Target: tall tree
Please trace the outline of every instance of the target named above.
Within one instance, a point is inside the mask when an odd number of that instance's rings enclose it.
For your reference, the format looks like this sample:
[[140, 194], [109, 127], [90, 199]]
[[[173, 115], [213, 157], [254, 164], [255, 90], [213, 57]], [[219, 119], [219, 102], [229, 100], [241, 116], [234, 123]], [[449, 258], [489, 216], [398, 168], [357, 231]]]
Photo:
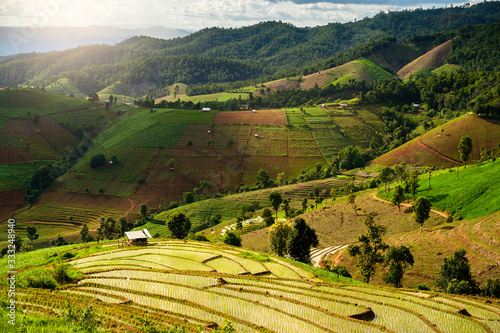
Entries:
[[267, 208], [265, 208], [262, 213], [261, 217], [262, 217], [267, 227], [272, 226], [274, 223], [274, 218], [273, 218], [271, 210], [270, 210]]
[[276, 221], [271, 227], [269, 233], [268, 239], [269, 245], [269, 250], [273, 253], [283, 257], [287, 250], [286, 247], [288, 236], [291, 230], [291, 228], [286, 222], [282, 221]]
[[468, 260], [465, 256], [466, 252], [464, 248], [454, 252], [450, 258], [445, 258], [443, 264], [440, 269], [440, 275], [436, 282], [436, 285], [445, 291], [448, 292], [460, 294], [476, 294], [479, 290], [478, 283], [472, 279], [471, 270], [470, 272], [471, 266]]
[[413, 206], [413, 208], [415, 216], [415, 220], [419, 225], [420, 223], [420, 229], [424, 228], [423, 227], [423, 223], [430, 217], [430, 210], [432, 206], [432, 205], [429, 200], [425, 197], [419, 197], [415, 202]]
[[385, 265], [389, 265], [389, 270], [388, 274], [384, 277], [384, 281], [388, 283], [394, 284], [395, 288], [400, 288], [402, 285], [402, 281], [404, 273], [409, 264], [410, 265], [413, 266], [414, 262], [413, 256], [408, 248], [402, 245], [398, 247], [390, 247], [385, 256]]
[[375, 224], [373, 217], [370, 215], [366, 217], [364, 222], [367, 228], [367, 233], [358, 235], [358, 241], [362, 244], [351, 244], [348, 248], [348, 254], [358, 258], [357, 266], [360, 268], [364, 282], [368, 283], [376, 271], [376, 265], [384, 263], [384, 255], [380, 252], [386, 250], [388, 246], [384, 242], [382, 238], [386, 231], [386, 227], [384, 226]]
[[387, 187], [388, 183], [392, 180], [394, 175], [394, 171], [391, 167], [387, 166], [383, 168], [380, 170], [378, 177], [382, 183], [383, 182], [385, 185], [385, 192], [387, 192]]
[[351, 204], [356, 215], [357, 215], [357, 210], [355, 202], [356, 198], [356, 197], [355, 193], [351, 193], [347, 196], [347, 200], [349, 204]]
[[310, 246], [318, 246], [318, 240], [314, 229], [313, 229], [308, 226], [303, 218], [296, 218], [293, 228], [290, 232], [287, 239], [286, 246], [288, 254], [294, 259], [301, 262], [308, 263], [310, 260]]
[[184, 239], [188, 234], [191, 227], [191, 223], [189, 219], [183, 213], [179, 212], [173, 212], [168, 218], [166, 222], [167, 227], [174, 238], [180, 239]]
[[400, 211], [400, 205], [404, 200], [404, 190], [400, 185], [396, 185], [394, 189], [393, 195], [392, 198], [392, 202], [394, 205], [398, 205], [397, 206]]
[[276, 221], [278, 212], [280, 206], [283, 201], [282, 195], [278, 192], [274, 191], [270, 193], [268, 198], [271, 205], [275, 210], [276, 214]]
[[473, 146], [471, 138], [469, 136], [465, 136], [461, 138], [461, 139], [458, 146], [458, 151], [460, 155], [460, 159], [464, 164], [466, 169], [466, 164], [469, 158], [470, 153], [472, 152]]
[[269, 177], [268, 173], [266, 169], [260, 169], [257, 174], [257, 180], [259, 180], [262, 184], [264, 187], [268, 187], [270, 178]]
[[86, 243], [88, 239], [89, 234], [89, 230], [87, 225], [85, 222], [82, 226], [80, 233], [81, 234], [81, 238], [82, 242]]
[[206, 191], [209, 189], [213, 187], [213, 183], [212, 185], [209, 181], [202, 180], [201, 182], [200, 180], [200, 189], [202, 190], [203, 194], [203, 195], [204, 200], [206, 196]]
[[145, 219], [147, 218], [147, 206], [144, 204], [143, 203], [140, 207], [140, 214], [144, 220]]

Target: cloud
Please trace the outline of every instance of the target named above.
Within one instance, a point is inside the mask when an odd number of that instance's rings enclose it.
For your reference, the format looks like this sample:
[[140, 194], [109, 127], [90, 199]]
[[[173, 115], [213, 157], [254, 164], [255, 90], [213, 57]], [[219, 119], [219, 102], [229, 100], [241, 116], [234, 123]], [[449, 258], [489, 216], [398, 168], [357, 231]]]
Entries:
[[[169, 28], [175, 28], [193, 31], [208, 27], [238, 27], [250, 25], [263, 21], [278, 20], [291, 23], [297, 26], [314, 26], [337, 22], [341, 23], [373, 16], [381, 11], [415, 8], [422, 5], [426, 8], [434, 6], [443, 7], [446, 0], [421, 0], [418, 4], [408, 0], [324, 0], [320, 1], [306, 0], [139, 0], [0, 0], [0, 23], [5, 26], [72, 26], [109, 25], [127, 28], [148, 27], [160, 25]], [[480, 0], [472, 0], [471, 4]]]
[[[416, 6], [426, 4], [446, 4], [450, 2], [450, 0], [422, 0], [418, 1], [418, 5], [414, 0], [322, 0], [318, 1], [312, 0], [286, 0], [298, 4], [311, 4], [322, 3], [341, 4], [364, 5], [366, 4], [379, 5], [408, 6]], [[285, 0], [268, 0], [271, 2], [282, 2]]]

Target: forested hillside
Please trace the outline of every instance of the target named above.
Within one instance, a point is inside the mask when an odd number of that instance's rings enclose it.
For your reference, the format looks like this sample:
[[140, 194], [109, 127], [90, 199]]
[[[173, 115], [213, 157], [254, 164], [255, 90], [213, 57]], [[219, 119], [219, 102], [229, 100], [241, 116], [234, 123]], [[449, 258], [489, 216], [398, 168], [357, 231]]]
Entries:
[[[133, 38], [114, 46], [94, 45], [58, 52], [12, 56], [5, 59], [0, 63], [0, 86], [26, 84], [45, 87], [59, 79], [68, 78], [85, 94], [98, 91], [118, 81], [133, 85], [144, 85], [144, 89], [153, 87], [160, 88], [178, 82], [189, 84], [216, 82], [229, 82], [269, 76], [277, 78], [291, 75], [304, 74], [303, 68], [321, 63], [321, 67], [338, 65], [350, 60], [355, 56], [362, 56], [373, 47], [369, 46], [338, 57], [339, 52], [344, 52], [355, 46], [389, 36], [404, 40], [418, 34], [425, 34], [461, 28], [473, 24], [493, 23], [500, 18], [500, 4], [495, 1], [476, 5], [442, 9], [412, 10], [377, 14], [374, 18], [366, 18], [357, 22], [342, 24], [337, 23], [311, 28], [300, 28], [281, 22], [263, 22], [253, 26], [235, 29], [217, 28], [206, 28], [186, 37], [168, 40], [140, 37]], [[308, 72], [317, 69], [313, 66]], [[385, 45], [378, 43], [376, 47]]]

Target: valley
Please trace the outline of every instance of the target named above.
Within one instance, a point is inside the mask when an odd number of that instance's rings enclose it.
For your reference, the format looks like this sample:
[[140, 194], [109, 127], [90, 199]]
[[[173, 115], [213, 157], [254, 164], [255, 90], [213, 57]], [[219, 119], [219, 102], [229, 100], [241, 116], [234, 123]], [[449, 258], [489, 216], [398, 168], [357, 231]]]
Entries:
[[[500, 154], [500, 74], [497, 61], [500, 8], [498, 1], [465, 6], [383, 12], [370, 19], [303, 28], [275, 20], [240, 28], [206, 28], [184, 37], [165, 39], [138, 36], [113, 45], [87, 45], [63, 51], [14, 55], [0, 59], [0, 264], [1, 315], [8, 316], [7, 304], [15, 277], [18, 332], [288, 332], [293, 331], [316, 332], [496, 332], [500, 330]], [[10, 332], [7, 322], [2, 322], [0, 332]]]

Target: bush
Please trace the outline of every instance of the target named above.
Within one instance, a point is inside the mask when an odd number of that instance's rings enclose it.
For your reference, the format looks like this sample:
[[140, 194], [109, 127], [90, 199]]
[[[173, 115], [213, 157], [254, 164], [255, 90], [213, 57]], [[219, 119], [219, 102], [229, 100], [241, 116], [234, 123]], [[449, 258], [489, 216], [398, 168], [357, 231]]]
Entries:
[[104, 154], [100, 153], [99, 154], [93, 155], [90, 160], [89, 164], [91, 168], [96, 168], [102, 165], [106, 162], [106, 158], [105, 158]]
[[52, 274], [46, 269], [36, 269], [29, 272], [24, 278], [25, 283], [25, 287], [32, 288], [52, 289], [57, 287], [57, 283], [52, 276]]
[[416, 289], [421, 290], [430, 290], [430, 288], [425, 284], [419, 284], [415, 286]]
[[229, 231], [227, 231], [223, 239], [223, 241], [224, 243], [229, 245], [241, 247], [242, 238], [236, 233]]
[[482, 294], [487, 297], [489, 297], [500, 298], [500, 278], [495, 278], [494, 280], [488, 279], [486, 285], [484, 289], [482, 289]]

